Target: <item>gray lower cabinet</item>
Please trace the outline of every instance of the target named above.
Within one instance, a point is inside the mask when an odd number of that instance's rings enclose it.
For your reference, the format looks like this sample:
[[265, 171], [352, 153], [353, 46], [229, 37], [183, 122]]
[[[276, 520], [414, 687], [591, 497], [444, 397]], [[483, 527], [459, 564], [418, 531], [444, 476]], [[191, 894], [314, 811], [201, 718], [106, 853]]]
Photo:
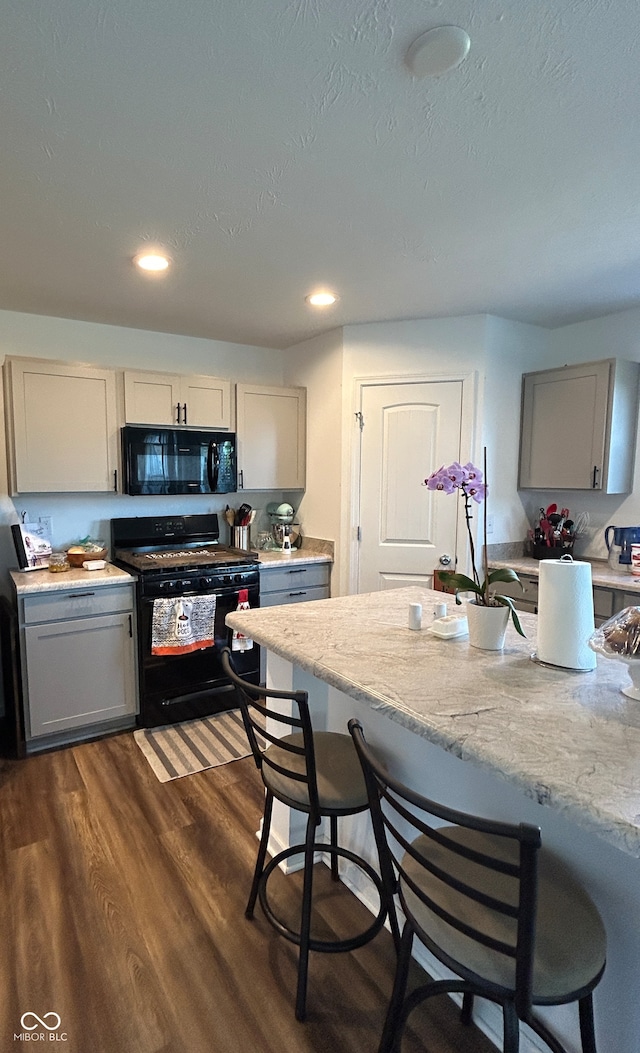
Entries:
[[113, 727], [132, 725], [137, 708], [134, 625], [133, 586], [121, 585], [116, 587], [97, 587], [94, 591], [82, 589], [26, 595], [20, 602], [25, 728], [28, 752], [60, 741], [81, 739], [84, 732], [95, 734], [98, 725]]
[[[512, 598], [516, 609], [533, 613], [538, 613], [538, 576], [519, 574], [522, 589], [515, 582], [499, 583], [495, 586], [495, 591]], [[620, 591], [601, 586], [593, 586], [593, 592], [595, 625], [599, 626], [611, 617], [615, 612], [632, 603], [633, 599]], [[623, 602], [624, 597], [629, 598], [629, 603]]]
[[303, 563], [297, 560], [293, 565], [285, 567], [260, 567], [260, 605], [264, 607], [329, 598], [330, 563]]

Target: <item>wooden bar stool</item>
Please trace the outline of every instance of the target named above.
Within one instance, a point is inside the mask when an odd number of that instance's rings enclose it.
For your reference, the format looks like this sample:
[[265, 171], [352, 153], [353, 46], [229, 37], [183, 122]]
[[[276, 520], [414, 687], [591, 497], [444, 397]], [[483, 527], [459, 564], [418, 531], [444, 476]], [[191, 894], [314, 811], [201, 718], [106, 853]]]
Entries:
[[[309, 951], [334, 953], [354, 950], [371, 940], [381, 929], [387, 916], [382, 881], [374, 869], [365, 860], [338, 844], [338, 817], [366, 811], [369, 807], [366, 785], [356, 751], [349, 735], [330, 732], [312, 732], [307, 693], [303, 691], [284, 692], [257, 687], [241, 679], [232, 667], [230, 650], [226, 648], [221, 651], [223, 670], [234, 685], [253, 756], [265, 786], [265, 802], [261, 837], [251, 889], [245, 913], [251, 919], [258, 898], [266, 917], [279, 933], [299, 947], [298, 971], [295, 1016], [301, 1022], [305, 1018]], [[311, 936], [314, 857], [316, 853], [329, 853], [332, 879], [338, 880], [338, 859], [343, 858], [359, 867], [375, 885], [380, 899], [379, 911], [370, 925], [362, 932], [343, 940], [321, 940]], [[275, 868], [286, 859], [302, 853], [304, 860], [303, 892], [299, 928], [295, 931], [275, 915], [268, 898], [267, 883]], [[274, 798], [307, 815], [305, 842], [282, 850], [265, 865]], [[316, 841], [317, 829], [324, 817], [330, 818], [330, 843]], [[272, 721], [290, 730], [280, 738], [269, 730]], [[291, 702], [291, 712], [283, 715], [282, 706], [270, 705], [270, 700]]]
[[[397, 892], [405, 920], [393, 989], [378, 1053], [398, 1050], [408, 1014], [423, 1000], [439, 993], [463, 993], [462, 1021], [470, 1024], [475, 994], [500, 1004], [503, 1011], [503, 1053], [518, 1053], [520, 1020], [528, 1024], [554, 1053], [567, 1053], [563, 1045], [533, 1013], [534, 1005], [552, 1006], [577, 1001], [583, 1053], [596, 1053], [592, 994], [605, 969], [606, 934], [596, 906], [565, 865], [542, 846], [539, 827], [494, 822], [448, 808], [419, 795], [390, 776], [365, 741], [361, 724], [353, 719], [348, 722], [367, 783], [373, 823], [390, 913], [394, 914], [393, 897]], [[458, 978], [428, 982], [406, 997], [406, 985], [414, 935]]]

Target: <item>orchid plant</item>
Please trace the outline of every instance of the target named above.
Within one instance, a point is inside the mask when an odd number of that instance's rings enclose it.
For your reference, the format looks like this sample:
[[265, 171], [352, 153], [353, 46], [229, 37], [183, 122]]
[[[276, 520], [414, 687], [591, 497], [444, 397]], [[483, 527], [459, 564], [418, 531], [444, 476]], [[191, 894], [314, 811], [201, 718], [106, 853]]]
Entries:
[[[455, 588], [456, 603], [460, 604], [459, 592], [475, 594], [475, 603], [482, 606], [504, 606], [509, 607], [515, 628], [521, 636], [525, 636], [511, 597], [496, 594], [494, 587], [499, 582], [520, 582], [516, 572], [507, 568], [493, 570], [489, 573], [486, 540], [486, 499], [487, 495], [486, 474], [486, 448], [484, 454], [484, 473], [470, 462], [463, 466], [457, 462], [433, 472], [424, 482], [429, 490], [451, 493], [458, 492], [463, 496], [466, 523], [469, 540], [471, 564], [473, 577], [454, 571], [440, 571], [439, 578], [444, 585]], [[480, 505], [484, 501], [485, 524], [483, 548], [483, 574], [482, 581], [477, 569], [474, 540], [471, 527], [473, 503]]]

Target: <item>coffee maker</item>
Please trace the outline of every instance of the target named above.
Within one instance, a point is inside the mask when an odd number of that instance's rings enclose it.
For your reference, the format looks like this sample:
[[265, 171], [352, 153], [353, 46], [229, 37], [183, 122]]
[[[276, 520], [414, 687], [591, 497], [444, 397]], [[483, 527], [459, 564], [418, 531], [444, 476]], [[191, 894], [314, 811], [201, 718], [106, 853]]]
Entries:
[[605, 542], [608, 552], [608, 561], [611, 568], [618, 571], [631, 571], [631, 544], [640, 544], [640, 526], [632, 527], [621, 527], [610, 525], [605, 530]]

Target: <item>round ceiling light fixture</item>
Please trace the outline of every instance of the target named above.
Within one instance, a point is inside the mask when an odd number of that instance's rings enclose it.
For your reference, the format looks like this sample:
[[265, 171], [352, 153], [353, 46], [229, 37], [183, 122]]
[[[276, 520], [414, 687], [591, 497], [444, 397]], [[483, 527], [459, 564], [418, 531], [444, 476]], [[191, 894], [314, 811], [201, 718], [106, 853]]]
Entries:
[[335, 303], [338, 299], [336, 295], [328, 291], [318, 291], [318, 292], [311, 294], [305, 298], [307, 303], [316, 307], [323, 307], [330, 306]]
[[134, 262], [138, 268], [144, 271], [152, 273], [161, 273], [167, 270], [170, 262], [168, 257], [157, 253], [141, 253], [134, 257]]
[[466, 57], [470, 48], [470, 37], [464, 29], [456, 26], [440, 26], [427, 31], [418, 36], [409, 47], [405, 57], [406, 64], [416, 78], [438, 76], [460, 65]]

